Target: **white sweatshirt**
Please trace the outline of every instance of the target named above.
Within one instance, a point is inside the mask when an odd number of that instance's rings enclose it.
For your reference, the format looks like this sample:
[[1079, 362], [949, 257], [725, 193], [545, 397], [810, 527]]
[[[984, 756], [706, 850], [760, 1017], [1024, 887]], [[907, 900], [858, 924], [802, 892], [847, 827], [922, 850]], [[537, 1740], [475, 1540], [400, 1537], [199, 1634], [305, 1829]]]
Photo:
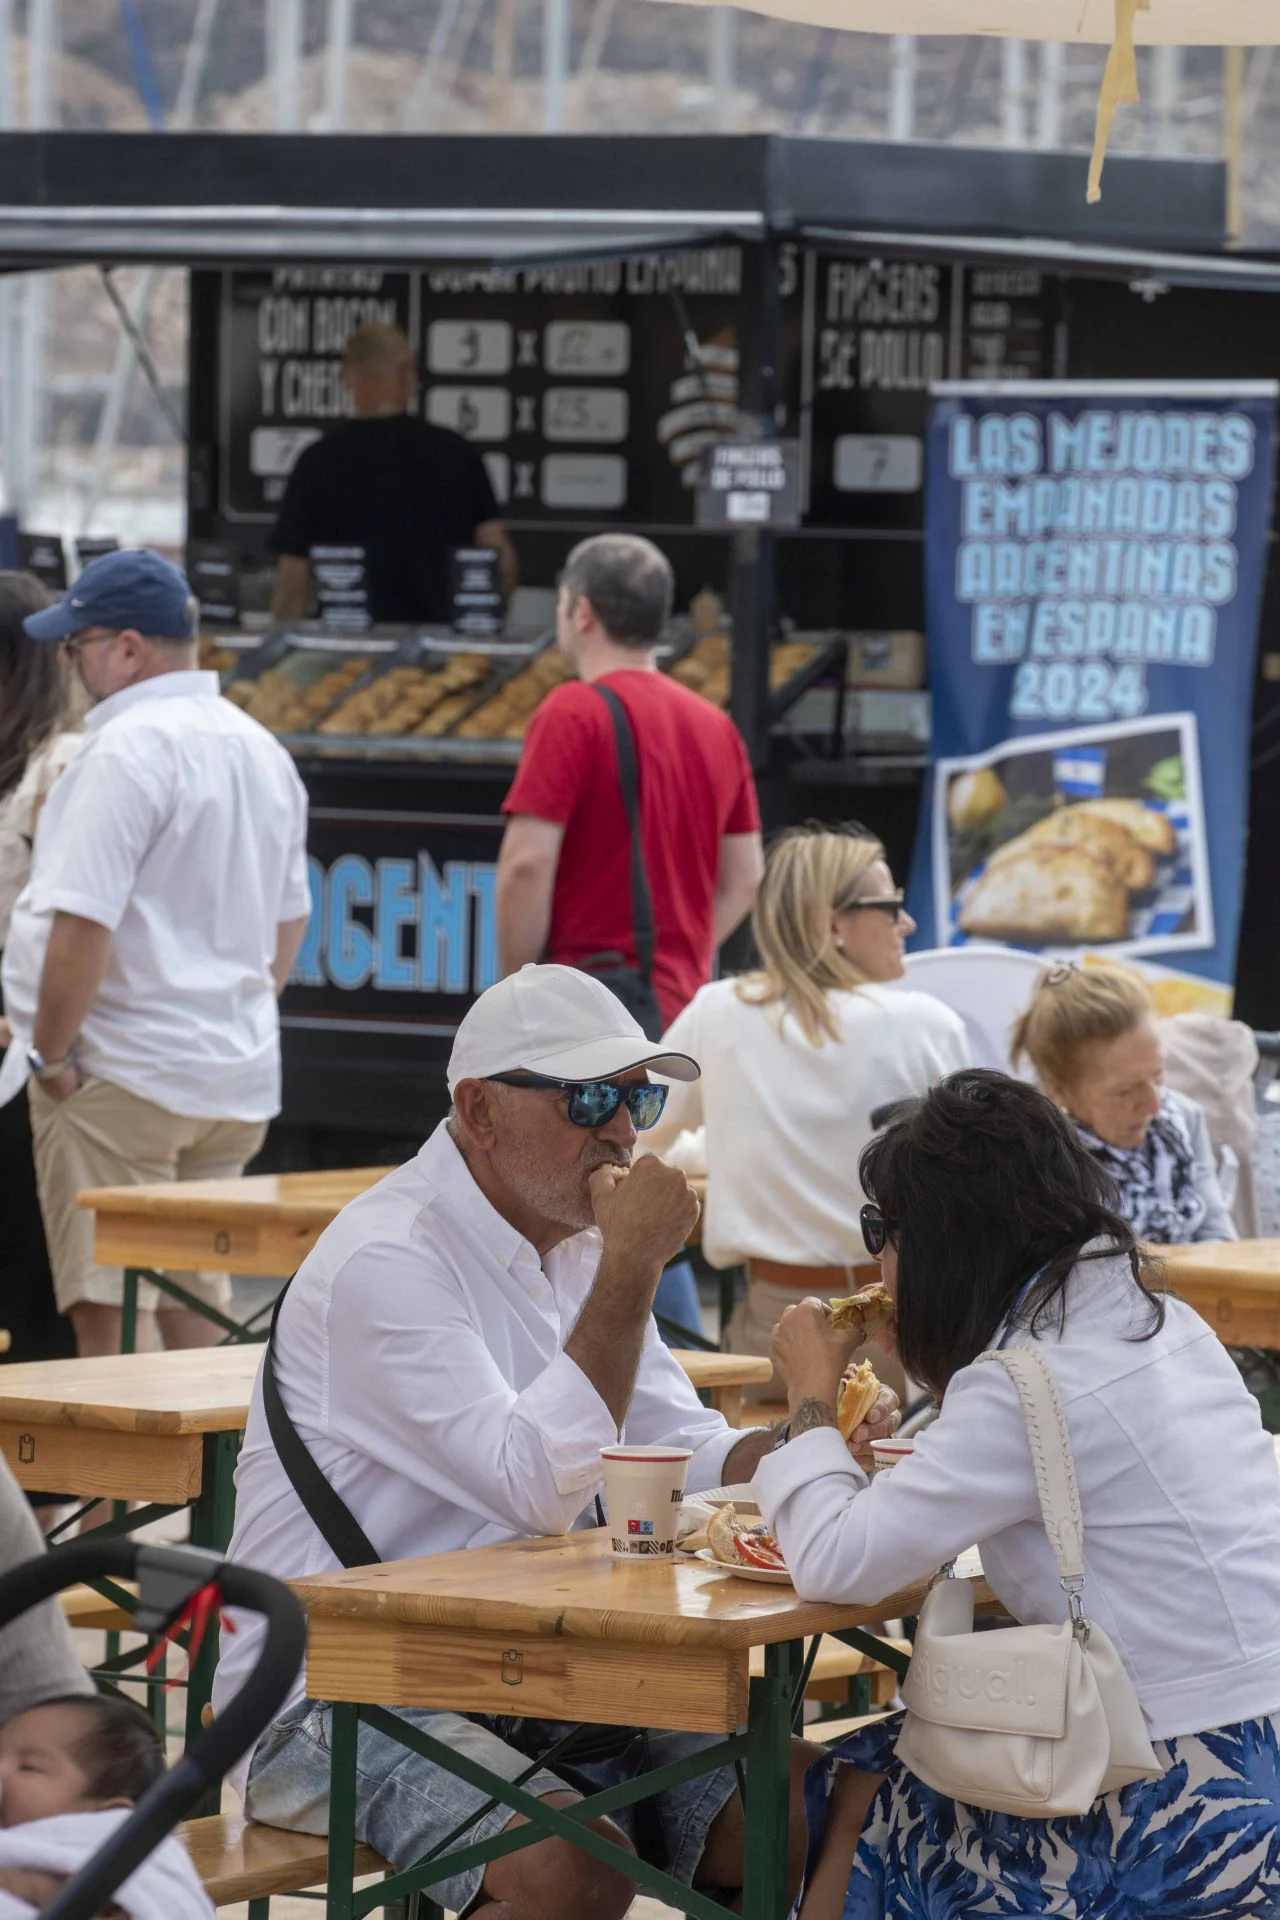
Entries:
[[[712, 1266], [731, 1266], [753, 1258], [804, 1266], [845, 1266], [867, 1261], [857, 1217], [864, 1199], [856, 1178], [859, 1155], [872, 1136], [871, 1113], [885, 1104], [924, 1093], [936, 1080], [971, 1063], [963, 1022], [931, 995], [864, 987], [827, 996], [841, 1035], [814, 1047], [790, 1015], [740, 999], [732, 979], [704, 986], [667, 1031], [665, 1043], [699, 1061], [701, 1081], [671, 1084], [662, 1121], [641, 1137], [640, 1151], [652, 1151], [688, 1172], [705, 1171], [708, 1179], [702, 1247]], [[705, 1125], [705, 1169], [699, 1165], [689, 1137]]]
[[[1169, 1297], [1163, 1330], [1148, 1341], [1130, 1340], [1143, 1308], [1121, 1260], [1082, 1260], [1069, 1281], [1066, 1331], [1014, 1332], [1012, 1345], [1037, 1345], [1047, 1358], [1066, 1406], [1085, 1526], [1086, 1612], [1109, 1634], [1133, 1682], [1154, 1739], [1188, 1734], [1280, 1712], [1280, 1470], [1256, 1403], [1212, 1331], [1186, 1304]], [[939, 1419], [918, 1438], [914, 1454], [869, 1484], [833, 1428], [807, 1432], [759, 1464], [755, 1487], [803, 1597], [871, 1604], [918, 1580], [977, 1542], [988, 1581], [1010, 1614], [1023, 1623], [1062, 1622], [1068, 1609], [1041, 1520], [1023, 1415], [1015, 1386], [1004, 1369], [990, 1362], [964, 1367], [950, 1382]]]

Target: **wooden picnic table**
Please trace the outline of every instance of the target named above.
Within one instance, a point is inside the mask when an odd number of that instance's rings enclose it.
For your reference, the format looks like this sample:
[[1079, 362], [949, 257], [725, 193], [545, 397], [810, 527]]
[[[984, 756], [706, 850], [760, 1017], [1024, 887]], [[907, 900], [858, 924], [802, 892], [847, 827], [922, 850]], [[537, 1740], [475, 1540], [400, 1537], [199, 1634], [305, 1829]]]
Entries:
[[1258, 1239], [1151, 1248], [1164, 1264], [1166, 1283], [1207, 1321], [1225, 1344], [1280, 1351], [1280, 1239]]
[[[0, 1450], [22, 1487], [57, 1490], [86, 1499], [145, 1502], [141, 1510], [110, 1523], [132, 1529], [165, 1512], [189, 1507], [191, 1544], [220, 1552], [229, 1545], [234, 1517], [234, 1469], [259, 1353], [253, 1346], [229, 1347], [20, 1363], [0, 1368]], [[214, 1636], [209, 1636], [191, 1669], [187, 1700], [187, 1740], [198, 1734], [216, 1663]]]
[[[242, 1275], [290, 1276], [342, 1208], [392, 1171], [385, 1167], [83, 1190], [78, 1197], [80, 1207], [95, 1212], [95, 1259], [102, 1265], [123, 1267], [126, 1275], [126, 1319], [140, 1279], [156, 1278], [155, 1269], [223, 1270]], [[740, 1416], [742, 1387], [770, 1379], [770, 1361], [753, 1356], [679, 1350], [676, 1355], [698, 1390], [735, 1425]], [[246, 1330], [227, 1316], [209, 1314], [234, 1339], [244, 1338]]]
[[[744, 1912], [750, 1920], [777, 1920], [784, 1911], [790, 1733], [805, 1636], [855, 1629], [920, 1610], [924, 1585], [867, 1606], [835, 1606], [803, 1601], [791, 1587], [752, 1583], [692, 1561], [615, 1561], [603, 1529], [390, 1563], [291, 1583], [309, 1613], [307, 1686], [310, 1696], [333, 1702], [328, 1920], [350, 1916], [357, 1720], [391, 1707], [439, 1708], [474, 1713], [700, 1732], [729, 1742], [717, 1766], [735, 1758], [745, 1764], [749, 1802]], [[632, 1861], [627, 1869], [646, 1891], [700, 1916], [724, 1911]], [[533, 1801], [530, 1841], [566, 1825]], [[472, 1784], [522, 1812], [507, 1783], [490, 1777]], [[749, 1677], [750, 1655], [754, 1647], [766, 1648], [764, 1677]], [[442, 1879], [438, 1863], [411, 1876], [414, 1889]], [[448, 1766], [448, 1748], [430, 1756]]]
[[82, 1190], [77, 1204], [95, 1213], [95, 1259], [102, 1265], [141, 1269], [160, 1268], [225, 1271], [243, 1275], [291, 1275], [341, 1209], [393, 1171], [386, 1167], [365, 1168]]

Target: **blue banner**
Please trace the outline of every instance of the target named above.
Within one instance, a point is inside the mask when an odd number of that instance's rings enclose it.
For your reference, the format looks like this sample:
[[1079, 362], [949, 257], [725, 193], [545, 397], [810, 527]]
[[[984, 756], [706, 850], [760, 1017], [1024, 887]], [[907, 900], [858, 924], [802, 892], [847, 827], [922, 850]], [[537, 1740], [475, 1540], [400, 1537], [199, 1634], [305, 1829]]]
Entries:
[[1161, 1010], [1227, 1010], [1233, 985], [1245, 855], [1249, 743], [1257, 634], [1271, 506], [1276, 384], [945, 385], [934, 389], [926, 480], [926, 603], [933, 710], [932, 752], [909, 895], [920, 946], [937, 948], [983, 942], [1060, 957], [1089, 952], [1135, 959], [1156, 983]]

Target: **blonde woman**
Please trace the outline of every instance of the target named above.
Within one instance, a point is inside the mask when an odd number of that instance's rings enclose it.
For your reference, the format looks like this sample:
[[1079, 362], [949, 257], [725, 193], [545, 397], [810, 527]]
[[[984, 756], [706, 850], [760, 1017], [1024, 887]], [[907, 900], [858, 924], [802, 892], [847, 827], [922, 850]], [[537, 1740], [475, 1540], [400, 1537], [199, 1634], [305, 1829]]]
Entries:
[[[747, 1265], [749, 1290], [732, 1317], [728, 1343], [733, 1351], [767, 1355], [774, 1326], [787, 1306], [807, 1295], [831, 1297], [850, 1291], [852, 1271], [871, 1262], [859, 1229], [858, 1158], [872, 1134], [872, 1111], [924, 1091], [941, 1077], [969, 1063], [965, 1031], [959, 1018], [930, 995], [878, 989], [904, 975], [904, 941], [914, 929], [879, 842], [865, 827], [808, 826], [787, 831], [772, 846], [751, 919], [760, 971], [704, 986], [667, 1032], [666, 1042], [700, 1060], [701, 1081], [671, 1088], [663, 1117], [644, 1142], [690, 1171], [704, 1157], [708, 1183], [702, 1249], [713, 1266]], [[778, 1380], [757, 1397], [778, 1397]]]
[[1065, 964], [1048, 968], [1014, 1030], [1012, 1059], [1028, 1059], [1046, 1093], [1072, 1118], [1084, 1146], [1109, 1175], [1119, 1192], [1118, 1210], [1139, 1240], [1156, 1245], [1235, 1240], [1236, 1231], [1220, 1188], [1205, 1116], [1197, 1103], [1165, 1086], [1164, 1052], [1150, 997], [1140, 975], [1110, 962], [1084, 968]]

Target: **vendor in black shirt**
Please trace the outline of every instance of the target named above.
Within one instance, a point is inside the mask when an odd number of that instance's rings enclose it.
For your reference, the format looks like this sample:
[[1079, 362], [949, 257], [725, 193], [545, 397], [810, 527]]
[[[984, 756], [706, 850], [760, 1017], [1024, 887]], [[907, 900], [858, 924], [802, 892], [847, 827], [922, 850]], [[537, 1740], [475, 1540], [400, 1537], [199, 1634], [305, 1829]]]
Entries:
[[311, 550], [323, 546], [364, 548], [369, 611], [375, 623], [447, 623], [451, 617], [451, 551], [461, 546], [488, 546], [498, 551], [503, 592], [509, 594], [516, 582], [516, 557], [500, 518], [497, 500], [480, 453], [459, 435], [410, 415], [418, 384], [413, 348], [401, 329], [381, 322], [365, 325], [350, 335], [341, 377], [352, 398], [353, 416], [304, 450], [290, 474], [270, 545], [279, 558], [271, 611], [278, 621], [304, 618], [312, 603]]

